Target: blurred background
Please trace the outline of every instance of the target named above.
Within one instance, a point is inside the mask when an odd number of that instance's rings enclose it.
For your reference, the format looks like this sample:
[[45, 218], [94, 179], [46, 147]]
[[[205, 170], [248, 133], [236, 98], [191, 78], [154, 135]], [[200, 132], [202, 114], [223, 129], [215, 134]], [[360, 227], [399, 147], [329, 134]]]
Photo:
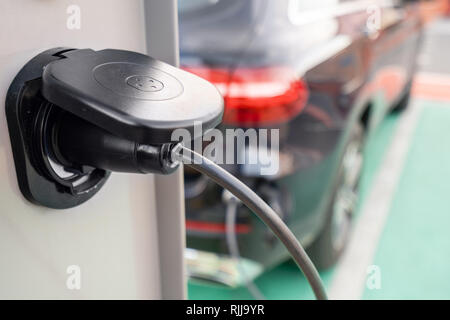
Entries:
[[[241, 165], [226, 165], [227, 169], [242, 179], [271, 204], [299, 238], [319, 268], [331, 298], [358, 299], [450, 299], [450, 239], [450, 205], [448, 198], [450, 171], [450, 149], [447, 142], [450, 136], [450, 2], [446, 0], [413, 1], [327, 0], [179, 0], [181, 66], [215, 84], [225, 97], [226, 109], [222, 128], [275, 128], [280, 130], [279, 172], [271, 176], [261, 176], [252, 168]], [[186, 257], [190, 277], [188, 291], [189, 299], [308, 299], [313, 297], [305, 279], [278, 241], [243, 207], [230, 200], [222, 190], [202, 176], [187, 170], [185, 174], [187, 248]]]

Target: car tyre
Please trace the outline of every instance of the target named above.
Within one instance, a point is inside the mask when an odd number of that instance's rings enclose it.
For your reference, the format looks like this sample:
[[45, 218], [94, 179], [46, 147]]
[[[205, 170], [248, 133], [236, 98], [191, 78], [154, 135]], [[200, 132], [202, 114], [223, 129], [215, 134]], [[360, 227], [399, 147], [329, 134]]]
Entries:
[[412, 82], [410, 81], [407, 85], [405, 91], [402, 96], [398, 103], [392, 108], [392, 113], [398, 113], [402, 112], [407, 109], [408, 106], [410, 101], [411, 92]]

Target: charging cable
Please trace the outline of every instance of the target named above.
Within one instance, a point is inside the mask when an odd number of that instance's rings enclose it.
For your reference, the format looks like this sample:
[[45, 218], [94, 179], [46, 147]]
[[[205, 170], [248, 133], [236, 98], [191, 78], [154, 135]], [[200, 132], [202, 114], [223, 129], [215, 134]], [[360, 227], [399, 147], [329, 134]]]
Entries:
[[318, 300], [327, 300], [326, 292], [317, 270], [305, 251], [293, 233], [273, 209], [267, 204], [252, 190], [246, 185], [231, 174], [210, 160], [178, 143], [171, 151], [171, 161], [176, 162], [182, 162], [186, 165], [206, 175], [224, 188], [228, 190], [239, 199], [265, 223], [274, 233], [284, 245], [305, 276]]
[[[53, 135], [53, 149], [58, 162], [68, 167], [88, 166], [105, 170], [119, 172], [151, 173], [168, 174], [174, 171], [180, 162], [204, 174], [229, 191], [259, 217], [283, 243], [307, 279], [317, 299], [326, 299], [326, 292], [316, 269], [298, 240], [275, 211], [267, 204], [252, 190], [242, 182], [222, 168], [210, 160], [180, 144], [169, 143], [158, 145], [145, 145], [119, 137], [80, 118], [65, 112], [56, 123]], [[81, 132], [84, 138], [80, 138]]]
[[255, 300], [264, 300], [266, 299], [262, 293], [253, 281], [249, 278], [244, 266], [240, 255], [237, 236], [236, 231], [236, 226], [237, 214], [238, 208], [241, 202], [232, 193], [225, 189], [222, 194], [222, 198], [226, 205], [226, 241], [229, 252], [232, 258], [235, 262], [238, 269], [248, 290]]

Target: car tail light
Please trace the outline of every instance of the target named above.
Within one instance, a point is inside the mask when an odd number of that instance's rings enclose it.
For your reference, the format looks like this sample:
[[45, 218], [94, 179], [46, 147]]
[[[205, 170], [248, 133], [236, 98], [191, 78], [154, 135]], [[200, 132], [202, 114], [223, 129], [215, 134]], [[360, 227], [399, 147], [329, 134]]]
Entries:
[[223, 119], [224, 123], [239, 125], [246, 125], [250, 126], [254, 125], [280, 123], [288, 120], [300, 113], [305, 106], [308, 96], [308, 90], [305, 82], [295, 74], [293, 70], [286, 67], [240, 68], [231, 71], [225, 68], [191, 67], [184, 67], [184, 69], [204, 78], [214, 84], [222, 94], [225, 100], [225, 111]]
[[[226, 224], [224, 223], [210, 222], [204, 221], [186, 220], [186, 226], [187, 230], [192, 231], [198, 232], [215, 233], [222, 234], [226, 233]], [[250, 233], [251, 229], [250, 225], [241, 223], [237, 223], [235, 226], [235, 231], [237, 234], [241, 234]]]

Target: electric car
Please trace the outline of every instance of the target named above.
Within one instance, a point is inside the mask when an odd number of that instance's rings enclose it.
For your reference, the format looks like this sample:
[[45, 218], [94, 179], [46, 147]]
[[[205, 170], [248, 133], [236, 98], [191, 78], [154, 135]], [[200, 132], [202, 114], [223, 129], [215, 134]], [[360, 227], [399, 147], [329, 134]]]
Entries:
[[[345, 248], [358, 198], [358, 182], [364, 162], [363, 149], [367, 137], [387, 112], [406, 109], [421, 38], [422, 30], [418, 1], [328, 0], [315, 1], [305, 0], [179, 0], [181, 66], [215, 84], [225, 98], [225, 112], [221, 130], [233, 128], [279, 129], [279, 171], [273, 175], [262, 175], [244, 164], [226, 164], [226, 168], [245, 182], [271, 205], [289, 226], [308, 251], [313, 261], [322, 269], [332, 266]], [[222, 189], [200, 174], [186, 170], [185, 177], [188, 265], [192, 276], [225, 282], [223, 274], [229, 271], [223, 262], [229, 254], [226, 238], [226, 216], [227, 206]], [[273, 237], [261, 221], [255, 219], [245, 207], [238, 206], [234, 230], [238, 240], [241, 258], [258, 266], [259, 270], [273, 266], [287, 259], [287, 253], [279, 241]], [[212, 253], [223, 263], [209, 262], [209, 269], [196, 262], [201, 257], [212, 260]]]

